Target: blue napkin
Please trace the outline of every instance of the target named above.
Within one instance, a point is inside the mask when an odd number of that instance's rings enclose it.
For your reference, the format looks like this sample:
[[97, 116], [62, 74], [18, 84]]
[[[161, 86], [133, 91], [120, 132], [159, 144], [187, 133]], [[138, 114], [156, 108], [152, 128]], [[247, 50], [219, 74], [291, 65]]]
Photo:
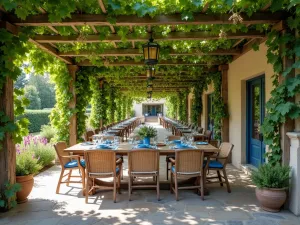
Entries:
[[97, 148], [102, 149], [113, 149], [113, 147], [106, 144], [100, 144], [96, 146]]
[[106, 140], [102, 143], [107, 144], [112, 144], [112, 141], [110, 140]]
[[196, 145], [208, 145], [208, 143], [206, 142], [196, 142]]
[[182, 143], [181, 142], [181, 140], [173, 140], [173, 143], [178, 144]]

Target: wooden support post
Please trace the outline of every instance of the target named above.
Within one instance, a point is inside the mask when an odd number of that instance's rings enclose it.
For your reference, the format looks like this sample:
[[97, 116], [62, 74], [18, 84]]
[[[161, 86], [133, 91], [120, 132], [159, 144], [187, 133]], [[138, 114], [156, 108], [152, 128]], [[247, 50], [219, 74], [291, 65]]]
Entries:
[[[290, 140], [288, 136], [286, 135], [288, 131], [289, 132], [294, 131], [295, 125], [295, 120], [288, 119], [287, 118], [285, 123], [281, 124], [280, 129], [280, 134], [281, 140], [280, 140], [282, 152], [282, 164], [285, 165], [289, 165], [290, 159]], [[284, 57], [283, 58], [283, 69], [290, 67], [294, 64], [295, 60], [294, 58], [291, 59], [286, 56]], [[294, 69], [285, 77], [284, 78], [281, 74], [279, 77], [279, 83], [283, 83], [288, 78], [294, 77], [295, 75], [295, 71]], [[294, 103], [295, 99], [295, 98], [291, 98], [287, 100]], [[283, 49], [290, 47], [288, 46], [281, 46], [282, 51]], [[280, 33], [284, 34], [288, 31], [284, 30]]]
[[[12, 138], [12, 134], [6, 133], [4, 139], [1, 143], [0, 152], [0, 192], [4, 191], [4, 184], [9, 181], [11, 183], [15, 183], [15, 179], [16, 175], [15, 171], [16, 163], [16, 153], [15, 144]], [[6, 76], [6, 81], [2, 89], [2, 92], [0, 96], [0, 111], [3, 111], [6, 116], [8, 116], [11, 121], [14, 121], [14, 112], [13, 89], [13, 80], [7, 77]]]
[[[80, 68], [76, 65], [67, 65], [71, 78], [72, 78], [70, 82], [69, 89], [73, 96], [73, 100], [72, 98], [69, 103], [69, 108], [74, 109], [76, 108], [76, 94], [75, 85], [76, 77], [76, 73], [79, 69]], [[70, 119], [69, 130], [69, 145], [75, 145], [77, 142], [77, 118], [75, 113]]]
[[[104, 81], [105, 80], [101, 79], [99, 84], [99, 88], [102, 89], [104, 88]], [[104, 127], [103, 126], [103, 118], [101, 118], [100, 121], [100, 128]]]
[[189, 92], [186, 97], [186, 120], [189, 124], [190, 123], [189, 118]]
[[[221, 91], [222, 91], [221, 95], [226, 106], [228, 105], [228, 72], [229, 66], [227, 65], [220, 65], [219, 67], [219, 71], [221, 71], [222, 75], [222, 87]], [[224, 142], [229, 142], [229, 118], [227, 117], [228, 118], [223, 118], [222, 123], [221, 135], [223, 143]]]

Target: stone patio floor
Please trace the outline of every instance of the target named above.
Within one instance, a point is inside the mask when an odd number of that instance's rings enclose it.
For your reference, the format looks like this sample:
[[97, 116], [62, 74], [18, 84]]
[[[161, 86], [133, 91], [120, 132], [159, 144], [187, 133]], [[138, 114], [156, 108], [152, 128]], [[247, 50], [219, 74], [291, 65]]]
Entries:
[[[221, 187], [215, 184], [208, 186], [210, 194], [206, 196], [204, 202], [192, 191], [179, 191], [180, 200], [177, 202], [172, 194], [167, 190], [161, 190], [161, 201], [156, 201], [156, 192], [153, 190], [135, 190], [133, 193], [133, 201], [128, 202], [128, 194], [127, 190], [122, 190], [122, 194], [117, 196], [117, 203], [112, 203], [112, 191], [102, 191], [93, 196], [89, 196], [89, 203], [85, 205], [85, 201], [81, 191], [80, 185], [74, 184], [69, 187], [61, 185], [60, 195], [55, 194], [56, 187], [60, 171], [60, 166], [56, 165], [34, 177], [35, 178], [35, 185], [27, 203], [21, 204], [7, 213], [0, 213], [0, 225], [102, 225], [137, 224], [146, 225], [179, 224], [228, 225], [300, 225], [300, 218], [285, 210], [275, 214], [262, 211], [260, 208], [255, 196], [255, 187], [252, 185], [248, 175], [228, 164], [228, 175], [233, 193], [228, 194], [225, 187]], [[161, 180], [165, 179], [165, 158], [161, 157]], [[158, 126], [160, 134], [167, 132]], [[126, 180], [126, 160], [125, 162], [124, 182]]]

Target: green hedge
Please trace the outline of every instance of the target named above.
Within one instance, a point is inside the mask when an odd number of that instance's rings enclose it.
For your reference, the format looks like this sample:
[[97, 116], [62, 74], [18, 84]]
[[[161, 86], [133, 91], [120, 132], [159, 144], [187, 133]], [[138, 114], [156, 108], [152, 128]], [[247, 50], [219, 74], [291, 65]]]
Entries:
[[26, 117], [30, 121], [29, 128], [29, 132], [31, 133], [40, 132], [42, 124], [43, 125], [48, 124], [50, 120], [49, 117], [51, 110], [26, 110], [24, 114], [21, 116], [19, 117]]

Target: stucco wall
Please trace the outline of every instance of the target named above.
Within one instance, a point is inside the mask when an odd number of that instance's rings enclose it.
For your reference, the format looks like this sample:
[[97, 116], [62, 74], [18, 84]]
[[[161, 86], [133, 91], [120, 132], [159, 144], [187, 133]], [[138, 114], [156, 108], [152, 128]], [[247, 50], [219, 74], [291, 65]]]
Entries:
[[155, 100], [140, 102], [141, 103], [137, 102], [134, 102], [133, 104], [133, 108], [135, 113], [135, 117], [136, 116], [138, 117], [143, 116], [142, 113], [142, 108], [143, 104], [154, 105], [159, 104], [163, 104], [163, 114], [165, 115], [166, 111], [167, 113], [167, 108], [165, 103], [166, 101], [166, 99], [159, 99], [161, 100], [153, 101]]
[[265, 74], [265, 88], [266, 102], [270, 97], [270, 93], [272, 89], [272, 81], [271, 77], [273, 73], [272, 65], [268, 64], [266, 55], [267, 53], [267, 47], [263, 42], [260, 46], [259, 51], [254, 51], [252, 50], [238, 58], [229, 65], [228, 78], [228, 102], [229, 100], [228, 108], [230, 116], [229, 119], [229, 130], [230, 142], [234, 144], [234, 147], [232, 157], [232, 162], [235, 166], [239, 168], [241, 164], [246, 163], [246, 81], [257, 76]]

